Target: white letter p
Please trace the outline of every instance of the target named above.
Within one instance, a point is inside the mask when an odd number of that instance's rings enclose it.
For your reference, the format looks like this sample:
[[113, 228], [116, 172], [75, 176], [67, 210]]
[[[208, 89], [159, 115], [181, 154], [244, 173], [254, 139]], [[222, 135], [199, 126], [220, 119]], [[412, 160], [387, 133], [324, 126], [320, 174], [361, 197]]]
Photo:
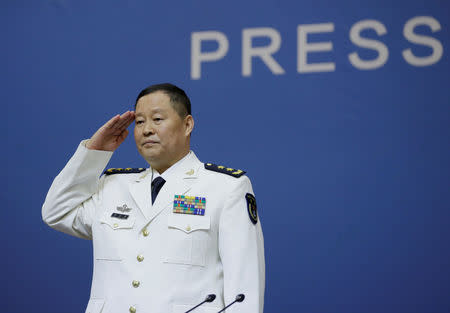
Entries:
[[[222, 32], [214, 31], [206, 31], [202, 32], [193, 32], [191, 35], [191, 79], [201, 79], [201, 63], [209, 61], [215, 61], [220, 59], [224, 57], [228, 51], [229, 45], [228, 39]], [[201, 53], [201, 47], [202, 41], [206, 41], [208, 40], [215, 40], [218, 44], [218, 48], [214, 51]]]

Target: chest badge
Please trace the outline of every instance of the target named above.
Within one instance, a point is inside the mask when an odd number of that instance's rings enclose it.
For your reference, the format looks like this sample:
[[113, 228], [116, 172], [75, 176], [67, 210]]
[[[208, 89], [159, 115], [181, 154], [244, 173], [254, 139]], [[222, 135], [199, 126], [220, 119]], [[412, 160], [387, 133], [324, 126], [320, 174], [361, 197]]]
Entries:
[[206, 202], [206, 198], [202, 197], [191, 196], [179, 195], [175, 195], [173, 203], [173, 213], [184, 214], [199, 215], [204, 216], [205, 214]]
[[124, 204], [123, 206], [118, 206], [116, 209], [121, 212], [129, 212], [133, 209], [126, 206], [128, 205]]

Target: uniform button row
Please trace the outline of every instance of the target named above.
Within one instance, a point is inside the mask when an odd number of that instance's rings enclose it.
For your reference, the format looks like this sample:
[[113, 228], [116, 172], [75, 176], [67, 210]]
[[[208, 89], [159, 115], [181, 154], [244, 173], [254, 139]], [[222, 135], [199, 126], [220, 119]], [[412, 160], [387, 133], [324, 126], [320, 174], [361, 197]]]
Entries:
[[[140, 285], [140, 281], [134, 280], [132, 281], [132, 285], [134, 288], [138, 288]], [[133, 306], [132, 306], [129, 308], [129, 312], [132, 313], [136, 313], [137, 311], [135, 307]], [[142, 262], [144, 260], [144, 256], [140, 254], [137, 257], [138, 262]], [[149, 231], [146, 229], [144, 229], [143, 232], [143, 236], [147, 237], [149, 235]], [[119, 226], [114, 225], [115, 228]]]

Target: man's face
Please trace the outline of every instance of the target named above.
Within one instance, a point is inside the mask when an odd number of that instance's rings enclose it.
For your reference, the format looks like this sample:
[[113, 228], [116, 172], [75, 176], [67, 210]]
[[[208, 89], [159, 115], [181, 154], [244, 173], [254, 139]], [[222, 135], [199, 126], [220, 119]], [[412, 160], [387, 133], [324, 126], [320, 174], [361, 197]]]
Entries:
[[190, 115], [182, 119], [171, 105], [169, 96], [162, 92], [158, 91], [141, 97], [137, 103], [135, 113], [135, 122], [134, 135], [138, 151], [147, 162], [161, 173], [179, 160], [189, 152], [189, 136], [192, 130], [193, 124], [193, 120]]

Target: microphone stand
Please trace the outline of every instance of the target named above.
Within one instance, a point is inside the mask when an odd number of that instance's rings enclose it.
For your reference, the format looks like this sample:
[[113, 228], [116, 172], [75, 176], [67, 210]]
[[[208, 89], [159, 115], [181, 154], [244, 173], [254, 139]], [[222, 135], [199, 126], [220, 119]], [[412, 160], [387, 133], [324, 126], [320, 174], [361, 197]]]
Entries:
[[232, 305], [237, 302], [242, 302], [244, 300], [245, 296], [244, 294], [239, 294], [238, 296], [237, 294], [235, 301], [234, 301], [228, 305], [218, 312], [219, 313], [223, 312], [224, 311]]
[[212, 294], [208, 295], [204, 301], [195, 306], [189, 310], [184, 313], [187, 313], [192, 311], [206, 302], [210, 302], [215, 301], [213, 300], [217, 297], [216, 296], [215, 294]]

